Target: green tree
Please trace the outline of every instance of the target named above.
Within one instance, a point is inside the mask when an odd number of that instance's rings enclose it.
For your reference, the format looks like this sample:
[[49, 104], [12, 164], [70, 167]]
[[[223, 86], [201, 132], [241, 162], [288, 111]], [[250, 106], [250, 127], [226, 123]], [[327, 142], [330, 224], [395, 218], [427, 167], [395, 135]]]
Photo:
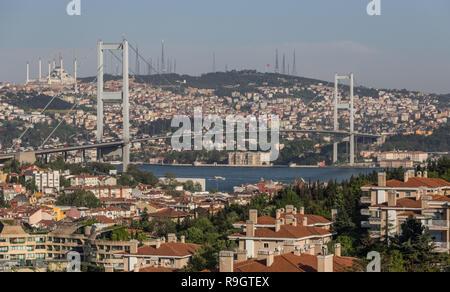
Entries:
[[82, 190], [77, 190], [72, 193], [66, 193], [58, 197], [57, 201], [57, 205], [69, 206], [80, 207], [93, 208], [97, 208], [101, 207], [101, 203], [99, 199], [91, 192], [89, 192]]

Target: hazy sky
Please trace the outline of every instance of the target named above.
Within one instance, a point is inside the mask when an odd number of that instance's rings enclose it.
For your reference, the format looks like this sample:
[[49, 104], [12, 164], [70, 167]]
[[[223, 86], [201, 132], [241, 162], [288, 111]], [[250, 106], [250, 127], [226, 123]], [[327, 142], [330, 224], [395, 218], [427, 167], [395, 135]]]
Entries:
[[30, 60], [32, 78], [37, 76], [39, 56], [43, 58], [45, 76], [48, 62], [58, 51], [63, 53], [67, 70], [72, 73], [72, 58], [74, 49], [79, 59], [79, 71], [82, 76], [95, 75], [96, 59], [96, 46], [98, 39], [108, 42], [120, 42], [123, 33], [132, 44], [138, 44], [141, 52], [146, 56], [155, 58], [160, 55], [161, 40], [165, 40], [167, 48], [166, 55], [177, 58], [177, 73], [201, 74], [212, 70], [212, 53], [216, 54], [217, 70], [247, 68], [264, 71], [266, 64], [271, 64], [273, 71], [276, 47], [280, 52], [280, 63], [282, 54], [286, 53], [288, 62], [292, 63], [293, 49], [297, 50], [297, 73], [302, 76], [331, 80], [335, 72], [343, 73], [355, 72], [357, 84], [386, 88], [404, 88], [443, 93], [450, 93], [450, 0], [382, 0], [382, 16], [367, 16], [366, 7], [370, 0], [142, 0], [82, 0], [82, 16], [68, 16], [65, 9], [70, 0], [0, 0], [0, 81], [25, 82], [25, 63]]

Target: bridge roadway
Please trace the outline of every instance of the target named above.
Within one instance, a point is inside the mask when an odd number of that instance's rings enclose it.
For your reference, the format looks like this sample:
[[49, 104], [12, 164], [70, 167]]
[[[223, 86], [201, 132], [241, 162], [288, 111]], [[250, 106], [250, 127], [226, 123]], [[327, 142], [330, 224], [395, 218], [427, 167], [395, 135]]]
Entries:
[[[40, 149], [33, 151], [36, 156], [46, 155], [51, 154], [94, 149], [118, 148], [124, 145], [124, 140], [119, 140], [117, 141], [105, 142], [101, 143], [81, 145], [58, 148]], [[344, 131], [320, 130], [280, 130], [280, 133], [309, 133], [330, 134], [338, 136], [347, 136], [351, 133]], [[145, 138], [139, 138], [131, 140], [131, 143], [153, 141], [164, 139], [171, 139], [173, 135], [168, 135], [164, 136], [161, 136]], [[0, 155], [0, 160], [12, 159], [22, 152], [14, 152], [16, 153], [11, 153]], [[361, 137], [374, 138], [380, 138], [383, 136], [379, 135], [362, 133], [355, 133], [355, 136]]]

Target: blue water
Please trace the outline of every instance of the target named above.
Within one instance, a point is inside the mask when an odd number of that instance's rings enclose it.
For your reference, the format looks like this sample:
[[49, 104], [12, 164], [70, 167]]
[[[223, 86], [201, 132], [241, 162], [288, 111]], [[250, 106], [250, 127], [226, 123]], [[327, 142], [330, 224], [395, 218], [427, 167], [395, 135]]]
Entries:
[[[154, 173], [158, 178], [165, 177], [166, 173], [171, 172], [180, 178], [202, 178], [206, 179], [206, 186], [207, 190], [218, 188], [221, 191], [232, 192], [234, 186], [238, 186], [249, 183], [252, 184], [257, 183], [263, 179], [267, 181], [271, 180], [286, 183], [292, 183], [296, 178], [301, 177], [308, 181], [316, 181], [327, 182], [331, 179], [336, 180], [339, 182], [350, 178], [352, 175], [357, 176], [361, 173], [367, 174], [373, 172], [373, 169], [329, 168], [289, 168], [285, 167], [275, 168], [219, 167], [168, 166], [146, 165], [139, 165], [140, 169]], [[216, 176], [224, 177], [226, 181], [215, 181]]]

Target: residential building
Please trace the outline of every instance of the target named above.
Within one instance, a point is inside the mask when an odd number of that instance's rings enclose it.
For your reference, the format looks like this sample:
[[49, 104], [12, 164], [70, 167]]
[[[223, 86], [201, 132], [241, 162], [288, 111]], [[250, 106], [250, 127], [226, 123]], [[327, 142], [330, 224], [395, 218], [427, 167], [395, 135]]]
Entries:
[[293, 242], [282, 251], [259, 251], [257, 257], [251, 259], [247, 259], [247, 253], [241, 249], [236, 252], [226, 251], [220, 252], [219, 267], [219, 272], [254, 273], [294, 272], [349, 272], [360, 271], [361, 269], [355, 258], [345, 257], [341, 256], [341, 248], [340, 244], [335, 245], [335, 254], [329, 254], [327, 246], [323, 246], [319, 254], [314, 246], [306, 246], [305, 248], [295, 247]]
[[153, 269], [164, 268], [173, 270], [179, 270], [188, 265], [193, 255], [200, 247], [200, 245], [185, 243], [185, 239], [183, 235], [180, 242], [177, 242], [177, 238], [175, 234], [169, 234], [166, 243], [165, 238], [157, 239], [155, 245], [139, 247], [136, 251], [132, 251], [123, 253], [125, 271], [144, 271], [148, 268], [155, 268]]
[[292, 206], [286, 206], [286, 208], [277, 210], [275, 218], [266, 216], [258, 217], [257, 210], [250, 210], [249, 215], [249, 220], [246, 222], [239, 222], [234, 225], [235, 228], [242, 228], [245, 232], [230, 235], [228, 239], [237, 241], [240, 250], [246, 250], [248, 258], [255, 258], [260, 251], [272, 251], [283, 250], [287, 243], [293, 242], [295, 247], [302, 248], [311, 245], [320, 246], [331, 241], [333, 234], [330, 230], [331, 222], [321, 216], [309, 215], [305, 215], [303, 207], [298, 214], [297, 209]]
[[270, 165], [270, 153], [260, 152], [230, 152], [228, 155], [228, 159], [229, 165], [236, 166], [259, 166]]
[[362, 214], [369, 217], [368, 221], [363, 221], [362, 226], [368, 229], [372, 237], [383, 239], [388, 234], [392, 236], [400, 233], [402, 224], [411, 216], [421, 221], [430, 233], [435, 242], [438, 251], [443, 252], [449, 252], [450, 242], [450, 183], [444, 180], [435, 178], [428, 178], [427, 172], [414, 174], [414, 171], [405, 172], [404, 181], [392, 180], [386, 181], [386, 173], [379, 173], [378, 178], [378, 183], [375, 185], [366, 185], [361, 188], [363, 192], [369, 194], [361, 199], [362, 203], [368, 205], [368, 208], [361, 210]]

